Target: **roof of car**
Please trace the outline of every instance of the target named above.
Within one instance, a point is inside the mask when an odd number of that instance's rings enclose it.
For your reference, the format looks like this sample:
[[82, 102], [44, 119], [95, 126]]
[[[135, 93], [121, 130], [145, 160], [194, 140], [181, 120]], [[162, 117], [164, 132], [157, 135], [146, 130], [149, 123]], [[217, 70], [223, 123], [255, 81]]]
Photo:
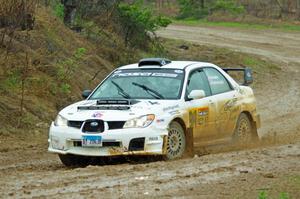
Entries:
[[189, 61], [172, 61], [171, 63], [161, 66], [153, 65], [141, 66], [140, 67], [138, 63], [127, 65], [117, 68], [120, 69], [131, 69], [148, 68], [154, 68], [177, 69], [185, 69], [190, 66], [196, 65], [196, 63], [198, 67], [213, 66], [214, 66], [213, 64], [205, 62]]

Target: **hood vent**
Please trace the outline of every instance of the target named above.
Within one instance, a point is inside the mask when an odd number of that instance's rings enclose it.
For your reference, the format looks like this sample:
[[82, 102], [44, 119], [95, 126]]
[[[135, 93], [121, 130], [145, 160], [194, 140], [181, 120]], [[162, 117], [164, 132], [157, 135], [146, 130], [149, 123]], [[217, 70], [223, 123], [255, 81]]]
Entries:
[[97, 100], [97, 104], [92, 106], [78, 106], [77, 109], [80, 110], [129, 110], [131, 105], [133, 105], [138, 103], [141, 101], [135, 100]]
[[80, 110], [129, 110], [130, 108], [130, 106], [78, 106], [77, 109]]
[[98, 100], [97, 103], [97, 105], [133, 105], [141, 101], [133, 100]]

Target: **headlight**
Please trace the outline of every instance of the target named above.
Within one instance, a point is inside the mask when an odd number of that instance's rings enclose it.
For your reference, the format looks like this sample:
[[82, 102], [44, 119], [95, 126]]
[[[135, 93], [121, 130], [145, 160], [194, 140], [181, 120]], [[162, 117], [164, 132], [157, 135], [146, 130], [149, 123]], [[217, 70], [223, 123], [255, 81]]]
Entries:
[[155, 115], [153, 114], [148, 114], [150, 115], [140, 116], [140, 117], [129, 120], [125, 123], [123, 128], [144, 128], [148, 126], [152, 123], [155, 118]]
[[60, 115], [57, 115], [56, 120], [55, 118], [54, 125], [57, 126], [67, 126], [68, 120]]

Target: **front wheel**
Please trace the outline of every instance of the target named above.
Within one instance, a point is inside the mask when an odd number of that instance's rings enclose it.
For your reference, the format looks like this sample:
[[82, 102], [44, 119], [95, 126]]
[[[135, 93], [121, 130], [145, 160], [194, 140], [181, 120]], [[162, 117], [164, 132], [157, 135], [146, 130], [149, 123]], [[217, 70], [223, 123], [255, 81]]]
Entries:
[[165, 158], [168, 160], [170, 160], [182, 157], [185, 151], [186, 147], [186, 139], [183, 127], [178, 123], [178, 122], [174, 121], [169, 125], [169, 131], [167, 141], [167, 147], [166, 145], [167, 151]]

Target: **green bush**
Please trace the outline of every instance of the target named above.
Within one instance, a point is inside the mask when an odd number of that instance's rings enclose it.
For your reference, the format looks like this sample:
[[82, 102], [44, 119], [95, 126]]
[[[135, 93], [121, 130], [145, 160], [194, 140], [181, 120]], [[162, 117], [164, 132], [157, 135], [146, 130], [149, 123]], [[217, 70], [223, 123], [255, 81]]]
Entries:
[[59, 88], [61, 93], [66, 94], [72, 93], [71, 92], [71, 86], [67, 83], [63, 83], [59, 86], [61, 87]]
[[258, 198], [259, 199], [267, 199], [268, 197], [267, 192], [265, 191], [261, 191], [260, 193], [259, 191]]
[[240, 14], [244, 12], [245, 12], [245, 8], [242, 6], [238, 5], [236, 1], [234, 0], [209, 0], [211, 1], [205, 0], [201, 1], [189, 0], [177, 0], [179, 7], [180, 8], [178, 17], [179, 19], [192, 18], [198, 19], [206, 17], [216, 12], [220, 12], [232, 14]]
[[64, 19], [65, 12], [64, 7], [64, 5], [60, 3], [56, 3], [54, 6], [54, 12], [55, 16], [56, 16], [62, 20]]
[[150, 38], [149, 33], [155, 34], [154, 32], [161, 27], [165, 27], [171, 23], [171, 20], [165, 17], [161, 16], [155, 16], [149, 8], [145, 8], [142, 3], [138, 2], [133, 3], [135, 4], [120, 3], [118, 6], [118, 20], [121, 27], [120, 30], [126, 46], [130, 45], [133, 46], [137, 46], [142, 47]]
[[[75, 73], [78, 68], [80, 63], [83, 59], [86, 54], [87, 50], [84, 48], [78, 48], [71, 57], [57, 63], [59, 64], [56, 65], [57, 69], [57, 74], [59, 91], [64, 94], [66, 94], [70, 93], [71, 89], [71, 87], [69, 84], [70, 79], [72, 79], [73, 78]], [[56, 93], [56, 89], [52, 89], [52, 92]]]
[[19, 71], [12, 71], [7, 77], [4, 81], [5, 82], [1, 83], [1, 87], [5, 90], [14, 90], [20, 87], [20, 83], [21, 79]]
[[212, 8], [212, 12], [219, 11], [226, 13], [235, 14], [241, 14], [245, 12], [245, 8], [242, 6], [237, 5], [236, 1], [234, 0], [217, 0], [215, 4], [214, 4]]
[[177, 1], [179, 5], [179, 9], [180, 11], [178, 17], [179, 19], [192, 18], [198, 18], [196, 19], [202, 18], [208, 15], [208, 9], [205, 3], [202, 5], [200, 1], [188, 0], [177, 0]]
[[288, 194], [285, 192], [281, 192], [283, 193], [280, 193], [279, 199], [289, 199], [290, 198]]

